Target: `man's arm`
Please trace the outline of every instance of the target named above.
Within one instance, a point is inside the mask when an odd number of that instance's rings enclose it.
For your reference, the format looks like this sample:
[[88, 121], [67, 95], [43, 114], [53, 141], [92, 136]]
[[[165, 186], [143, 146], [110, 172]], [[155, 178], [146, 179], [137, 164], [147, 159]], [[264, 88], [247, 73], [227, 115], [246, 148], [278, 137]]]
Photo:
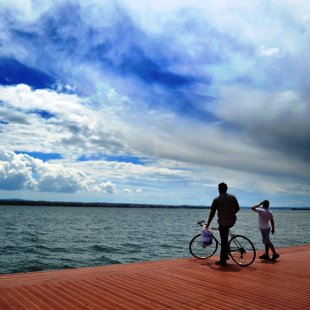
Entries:
[[216, 211], [216, 209], [215, 208], [211, 208], [209, 215], [208, 221], [207, 223], [207, 227], [209, 227], [211, 222], [212, 222], [213, 218], [214, 218]]
[[234, 210], [235, 214], [239, 212], [240, 208], [237, 198], [235, 198], [235, 203]]

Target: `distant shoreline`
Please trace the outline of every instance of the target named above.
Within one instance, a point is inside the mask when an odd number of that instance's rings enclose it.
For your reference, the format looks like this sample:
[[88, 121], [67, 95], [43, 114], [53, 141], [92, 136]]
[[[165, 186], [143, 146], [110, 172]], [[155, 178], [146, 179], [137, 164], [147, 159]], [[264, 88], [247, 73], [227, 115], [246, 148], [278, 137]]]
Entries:
[[[201, 206], [189, 205], [174, 205], [150, 204], [128, 203], [118, 203], [96, 202], [76, 202], [56, 201], [30, 200], [8, 199], [0, 199], [0, 205], [25, 206], [46, 206], [69, 207], [93, 207], [110, 208], [114, 207], [125, 208], [171, 208], [177, 209], [177, 208], [200, 209], [210, 209], [210, 206], [206, 206], [200, 205]], [[300, 210], [304, 211], [306, 210], [310, 210], [310, 207], [299, 208], [297, 207], [280, 207], [276, 208], [273, 208], [273, 210]], [[245, 207], [240, 207], [243, 209], [249, 209], [251, 208]]]
[[310, 208], [308, 207], [304, 207], [306, 208], [291, 208], [291, 210], [310, 210]]
[[203, 206], [181, 205], [165, 205], [149, 204], [127, 203], [117, 203], [95, 202], [74, 202], [52, 201], [46, 201], [24, 200], [0, 200], [0, 205], [12, 205], [16, 206], [20, 205], [25, 206], [23, 205], [32, 206], [47, 206], [70, 207], [101, 207], [110, 208], [114, 207], [127, 208], [182, 208], [203, 209], [209, 209], [209, 206]]

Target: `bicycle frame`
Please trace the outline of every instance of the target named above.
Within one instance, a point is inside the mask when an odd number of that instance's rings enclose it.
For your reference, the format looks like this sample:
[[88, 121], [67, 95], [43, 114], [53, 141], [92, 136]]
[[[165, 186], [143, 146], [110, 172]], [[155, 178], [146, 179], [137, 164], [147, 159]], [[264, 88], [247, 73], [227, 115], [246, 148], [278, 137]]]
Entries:
[[[228, 242], [236, 235], [229, 230], [229, 238]], [[217, 239], [214, 235], [213, 233], [213, 237], [219, 245], [220, 246], [221, 246], [220, 239], [221, 238]], [[212, 228], [212, 230], [217, 230], [217, 231], [220, 229], [216, 228]], [[235, 243], [236, 245], [236, 242]]]
[[[244, 236], [239, 234], [235, 234], [229, 230], [228, 233], [229, 252], [228, 254], [232, 259], [236, 263], [241, 266], [247, 266], [253, 263], [256, 256], [256, 252], [255, 247], [252, 242], [248, 238]], [[211, 244], [204, 244], [201, 240], [201, 234], [195, 235], [190, 242], [189, 249], [192, 255], [197, 258], [204, 259], [209, 258], [215, 254], [217, 250], [218, 246], [222, 247], [220, 240], [222, 239], [215, 237], [214, 232], [213, 235], [214, 242]], [[206, 223], [203, 221], [198, 221], [198, 225], [202, 226]], [[212, 230], [220, 230], [217, 228], [212, 228]]]

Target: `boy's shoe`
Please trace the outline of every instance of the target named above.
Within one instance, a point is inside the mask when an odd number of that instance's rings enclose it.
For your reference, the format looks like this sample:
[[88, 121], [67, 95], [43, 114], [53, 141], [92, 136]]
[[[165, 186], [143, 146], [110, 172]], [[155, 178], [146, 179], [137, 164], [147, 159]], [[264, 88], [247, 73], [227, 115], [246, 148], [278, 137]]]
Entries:
[[269, 256], [270, 255], [264, 254], [261, 256], [259, 256], [259, 259], [269, 260], [270, 259]]
[[273, 261], [280, 257], [281, 256], [277, 253], [275, 253], [274, 255], [273, 253], [271, 260]]
[[216, 261], [215, 264], [215, 265], [226, 266], [227, 266], [227, 265], [226, 261], [224, 261], [218, 260], [220, 261]]

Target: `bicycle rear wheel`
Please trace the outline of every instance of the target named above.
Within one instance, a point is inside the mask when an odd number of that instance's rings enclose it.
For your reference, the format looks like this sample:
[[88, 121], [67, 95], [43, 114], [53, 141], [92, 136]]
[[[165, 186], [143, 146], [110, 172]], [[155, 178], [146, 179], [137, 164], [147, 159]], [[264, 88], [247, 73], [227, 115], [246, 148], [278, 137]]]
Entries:
[[234, 261], [239, 265], [243, 266], [247, 266], [251, 265], [254, 261], [256, 256], [256, 252], [255, 248], [253, 244], [247, 237], [240, 235], [234, 235], [229, 242], [229, 253], [233, 261]]
[[201, 234], [198, 234], [190, 241], [189, 248], [190, 253], [195, 257], [199, 259], [205, 259], [210, 257], [215, 254], [216, 251], [218, 247], [218, 243], [216, 239], [213, 237], [211, 246], [206, 244], [201, 241]]

